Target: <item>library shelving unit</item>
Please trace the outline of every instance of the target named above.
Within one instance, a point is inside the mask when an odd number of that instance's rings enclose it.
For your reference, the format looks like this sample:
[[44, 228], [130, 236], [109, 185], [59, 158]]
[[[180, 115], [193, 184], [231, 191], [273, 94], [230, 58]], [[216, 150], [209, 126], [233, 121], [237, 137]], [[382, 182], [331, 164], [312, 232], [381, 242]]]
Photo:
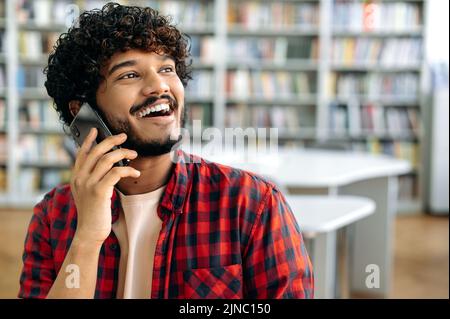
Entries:
[[[421, 171], [420, 154], [421, 133], [420, 118], [421, 101], [420, 90], [423, 68], [422, 44], [426, 0], [289, 0], [281, 1], [259, 0], [194, 0], [150, 1], [116, 1], [123, 4], [147, 5], [172, 16], [181, 29], [191, 36], [194, 78], [187, 87], [185, 96], [189, 119], [201, 119], [203, 129], [212, 126], [222, 129], [226, 127], [278, 127], [280, 145], [288, 147], [311, 147], [332, 142], [346, 148], [389, 154], [410, 160], [416, 168], [413, 173], [402, 177], [400, 193], [411, 203], [421, 198], [415, 190], [419, 184]], [[68, 29], [65, 25], [71, 13], [100, 7], [108, 1], [28, 0], [1, 1], [0, 10], [0, 79], [0, 148], [0, 206], [31, 206], [53, 185], [67, 180], [70, 173], [70, 158], [63, 149], [67, 140], [44, 88], [42, 71], [57, 35]]]
[[370, 151], [374, 153], [384, 153], [409, 160], [413, 167], [413, 172], [400, 177], [400, 211], [411, 211], [416, 212], [421, 210], [421, 202], [422, 182], [419, 177], [422, 172], [422, 159], [420, 146], [423, 133], [421, 122], [422, 109], [425, 103], [421, 92], [424, 84], [425, 60], [423, 47], [425, 31], [426, 1], [415, 0], [395, 1], [337, 1], [333, 3], [330, 40], [331, 46], [327, 94], [328, 100], [327, 120], [329, 129], [328, 138], [347, 143], [353, 149]]

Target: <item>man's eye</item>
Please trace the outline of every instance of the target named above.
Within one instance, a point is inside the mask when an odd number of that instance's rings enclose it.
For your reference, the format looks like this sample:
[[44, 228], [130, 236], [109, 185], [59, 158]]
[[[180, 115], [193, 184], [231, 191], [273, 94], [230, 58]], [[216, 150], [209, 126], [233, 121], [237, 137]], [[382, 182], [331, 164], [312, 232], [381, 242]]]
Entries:
[[164, 67], [162, 70], [162, 71], [167, 72], [173, 72], [174, 68], [172, 67]]
[[119, 79], [128, 79], [133, 78], [139, 76], [135, 73], [128, 73], [130, 74], [126, 74], [120, 77]]

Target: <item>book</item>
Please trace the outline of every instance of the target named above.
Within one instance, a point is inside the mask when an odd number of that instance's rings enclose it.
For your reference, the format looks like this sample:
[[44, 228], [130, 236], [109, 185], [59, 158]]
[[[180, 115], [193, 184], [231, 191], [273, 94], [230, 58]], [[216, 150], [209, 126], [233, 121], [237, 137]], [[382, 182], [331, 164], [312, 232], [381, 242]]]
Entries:
[[0, 89], [4, 89], [6, 86], [6, 76], [5, 69], [3, 65], [0, 65]]
[[319, 10], [318, 3], [267, 2], [255, 1], [238, 2], [232, 1], [228, 1], [228, 14], [227, 19], [229, 25], [238, 25], [249, 30], [256, 30], [262, 28], [277, 29], [298, 27], [299, 28], [314, 28], [318, 26], [319, 14]]
[[248, 125], [247, 113], [247, 109], [246, 105], [242, 104], [231, 104], [227, 106], [225, 114], [225, 127], [244, 127]]
[[215, 88], [214, 85], [214, 74], [210, 71], [194, 71], [192, 74], [192, 80], [188, 84], [186, 88], [186, 96], [189, 96], [201, 98], [210, 98], [213, 96], [213, 92]]
[[6, 129], [7, 111], [7, 109], [5, 101], [6, 100], [0, 99], [0, 130], [2, 130]]
[[239, 61], [244, 63], [253, 62], [262, 62], [285, 63], [291, 60], [297, 60], [299, 59], [315, 61], [318, 57], [318, 41], [316, 37], [300, 37], [302, 38], [292, 37], [263, 38], [255, 37], [246, 37], [246, 38], [230, 36], [227, 41], [227, 61]]
[[23, 101], [19, 107], [19, 127], [22, 129], [33, 129], [40, 130], [42, 129], [57, 130], [61, 129], [62, 133], [62, 123], [59, 118], [59, 116], [53, 106], [53, 102], [49, 100], [31, 100], [29, 101]]
[[52, 20], [51, 10], [52, 8], [52, 4], [50, 0], [35, 0], [33, 1], [32, 2], [33, 6], [33, 10], [35, 23], [39, 26], [45, 26], [50, 24]]
[[63, 169], [47, 169], [27, 168], [23, 168], [20, 172], [18, 179], [18, 186], [21, 192], [25, 194], [45, 193], [60, 184], [68, 183], [70, 179], [71, 170]]
[[184, 28], [201, 29], [212, 24], [214, 15], [214, 3], [207, 1], [152, 1], [150, 2], [144, 3], [157, 10], [163, 14], [171, 17], [173, 23], [183, 30]]
[[194, 103], [196, 104], [189, 104], [187, 107], [188, 115], [187, 122], [188, 125], [192, 125], [192, 121], [196, 120], [200, 120], [201, 122], [202, 128], [210, 127], [212, 125], [211, 110], [211, 105], [207, 104], [200, 104]]
[[241, 69], [228, 71], [226, 81], [226, 92], [229, 97], [245, 99], [250, 98], [257, 98], [274, 99], [278, 98], [285, 99], [297, 99], [300, 101], [306, 96], [315, 94], [316, 88], [316, 76], [314, 72], [301, 72], [279, 71], [265, 71]]
[[69, 165], [71, 163], [71, 159], [69, 155], [65, 150], [63, 144], [63, 136], [45, 135], [35, 135], [25, 134], [20, 136], [18, 144], [19, 148], [18, 155], [20, 162], [25, 163], [33, 163], [37, 162], [46, 163], [65, 164]]
[[418, 96], [420, 81], [418, 74], [406, 72], [399, 73], [391, 74], [367, 73], [343, 73], [335, 74], [330, 80], [330, 91], [334, 92], [335, 96], [339, 98], [364, 97], [371, 99], [405, 99], [416, 100]]
[[409, 37], [399, 37], [383, 39], [377, 38], [368, 38], [360, 37], [358, 38], [348, 37], [333, 38], [331, 59], [335, 65], [352, 66], [374, 66], [372, 65], [388, 67], [392, 66], [397, 67], [414, 67], [419, 66], [423, 56], [423, 43], [421, 38]]
[[402, 31], [415, 30], [421, 27], [423, 23], [423, 12], [421, 4], [419, 3], [405, 1], [401, 2], [376, 2], [378, 1], [357, 2], [346, 0], [335, 0], [333, 10], [333, 26], [336, 30], [359, 31], [371, 32], [376, 31]]
[[24, 88], [44, 88], [46, 79], [43, 71], [43, 67], [31, 66], [23, 66], [19, 65], [18, 69], [17, 78], [17, 85], [20, 93]]
[[358, 99], [350, 99], [347, 105], [348, 113], [348, 131], [351, 137], [352, 136], [359, 136], [361, 133], [361, 107], [359, 102]]

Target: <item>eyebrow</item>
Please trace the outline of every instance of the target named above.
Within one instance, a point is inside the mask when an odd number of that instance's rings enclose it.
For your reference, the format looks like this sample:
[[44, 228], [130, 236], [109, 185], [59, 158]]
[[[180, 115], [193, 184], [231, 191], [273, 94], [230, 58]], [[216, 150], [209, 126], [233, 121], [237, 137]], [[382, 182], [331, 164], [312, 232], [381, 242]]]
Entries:
[[109, 70], [108, 75], [109, 76], [114, 73], [118, 69], [130, 66], [134, 66], [138, 63], [137, 62], [136, 60], [128, 60], [119, 63], [115, 65]]
[[[121, 68], [132, 66], [134, 66], [138, 64], [137, 60], [126, 60], [115, 65], [109, 70], [108, 75], [109, 76], [115, 72], [117, 70]], [[157, 57], [159, 60], [164, 61], [169, 60], [169, 59], [174, 61], [174, 60], [171, 56], [167, 55], [163, 55]]]

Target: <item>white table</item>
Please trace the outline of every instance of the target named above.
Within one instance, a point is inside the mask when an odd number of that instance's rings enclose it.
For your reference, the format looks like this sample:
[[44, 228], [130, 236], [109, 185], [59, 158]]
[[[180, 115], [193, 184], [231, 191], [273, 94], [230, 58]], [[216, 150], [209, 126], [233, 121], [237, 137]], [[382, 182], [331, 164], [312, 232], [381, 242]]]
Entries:
[[[350, 290], [380, 297], [387, 297], [390, 290], [392, 271], [393, 219], [397, 211], [398, 195], [398, 175], [408, 173], [411, 169], [409, 162], [382, 155], [375, 155], [367, 153], [309, 150], [302, 149], [292, 150], [279, 149], [276, 153], [268, 153], [250, 154], [243, 152], [230, 152], [225, 149], [221, 150], [214, 148], [208, 152], [195, 146], [185, 148], [186, 151], [199, 155], [206, 159], [216, 162], [247, 170], [273, 179], [283, 186], [297, 188], [313, 188], [319, 190], [328, 195], [354, 195], [373, 199], [376, 204], [376, 209], [374, 214], [350, 226], [351, 243], [350, 260]], [[366, 267], [373, 264], [378, 265], [380, 272], [380, 285], [376, 288], [367, 288], [366, 283]], [[331, 242], [337, 238], [327, 238]]]
[[313, 264], [315, 276], [315, 298], [331, 298], [335, 297], [334, 292], [336, 280], [336, 246], [335, 239], [337, 230], [360, 220], [374, 213], [375, 209], [375, 204], [372, 200], [365, 198], [353, 196], [317, 196], [287, 195], [286, 199], [291, 208], [302, 231], [304, 237], [312, 240], [312, 249], [309, 253]]

